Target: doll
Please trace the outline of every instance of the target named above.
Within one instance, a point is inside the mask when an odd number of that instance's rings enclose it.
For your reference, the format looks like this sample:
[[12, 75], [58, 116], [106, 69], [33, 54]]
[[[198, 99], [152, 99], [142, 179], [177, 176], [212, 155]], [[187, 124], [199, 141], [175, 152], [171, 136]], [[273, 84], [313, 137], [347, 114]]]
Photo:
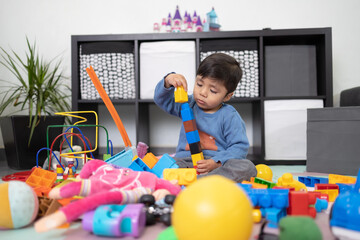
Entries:
[[177, 195], [181, 189], [176, 183], [161, 179], [152, 173], [148, 172], [140, 172], [125, 168], [117, 168], [100, 160], [91, 160], [85, 164], [79, 175], [80, 181], [70, 183], [60, 188], [55, 188], [49, 192], [49, 197], [55, 199], [68, 198], [77, 195], [85, 198], [72, 202], [58, 211], [52, 214], [42, 218], [35, 223], [35, 231], [42, 232], [55, 228], [67, 222], [72, 222], [86, 212], [92, 210], [101, 205], [108, 204], [120, 204], [135, 203], [144, 194], [153, 194], [157, 201], [168, 194], [172, 194]]

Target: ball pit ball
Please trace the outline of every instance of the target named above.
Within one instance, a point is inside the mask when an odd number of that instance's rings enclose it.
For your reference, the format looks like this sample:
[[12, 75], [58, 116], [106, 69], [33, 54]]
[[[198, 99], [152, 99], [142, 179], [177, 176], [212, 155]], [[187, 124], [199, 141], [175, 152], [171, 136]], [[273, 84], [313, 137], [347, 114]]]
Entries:
[[273, 173], [270, 167], [264, 164], [258, 164], [257, 166], [256, 164], [257, 173], [257, 177], [261, 178], [268, 181], [272, 182], [273, 174]]
[[31, 223], [35, 218], [38, 212], [38, 199], [35, 193], [31, 187], [24, 182], [18, 181], [9, 181], [9, 182], [0, 183], [0, 229], [11, 229], [20, 228], [25, 226]]
[[174, 204], [174, 211], [172, 214], [172, 224], [179, 240], [196, 239], [216, 240], [220, 239], [233, 240], [249, 239], [251, 235], [253, 224], [252, 205], [245, 192], [233, 181], [218, 175], [214, 175], [201, 178], [181, 192], [177, 197]]

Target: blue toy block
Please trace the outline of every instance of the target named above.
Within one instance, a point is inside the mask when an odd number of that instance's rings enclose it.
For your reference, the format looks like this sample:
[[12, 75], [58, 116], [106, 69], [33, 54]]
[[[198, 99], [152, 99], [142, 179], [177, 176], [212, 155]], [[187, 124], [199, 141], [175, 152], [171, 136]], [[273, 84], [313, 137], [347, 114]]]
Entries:
[[316, 212], [321, 212], [322, 210], [326, 210], [328, 207], [328, 201], [324, 199], [321, 199], [317, 198], [314, 206], [316, 210]]
[[277, 228], [279, 223], [280, 219], [286, 216], [286, 208], [268, 208], [264, 209], [261, 209], [261, 211], [263, 215], [269, 222], [267, 226], [271, 228]]
[[[166, 168], [178, 168], [178, 165], [174, 162], [176, 161], [167, 154], [164, 154], [158, 161], [151, 170], [151, 172], [152, 172], [160, 178], [162, 177], [163, 171]], [[176, 164], [175, 165], [175, 166], [172, 165]]]
[[130, 150], [124, 150], [118, 153], [105, 161], [107, 163], [122, 167], [126, 167], [127, 168], [131, 165], [133, 157], [134, 157], [132, 149], [128, 149]]
[[237, 183], [237, 185], [241, 187], [244, 191], [246, 191], [252, 188], [252, 184], [247, 184]]
[[194, 115], [193, 112], [188, 103], [183, 103], [181, 107], [181, 117], [183, 122], [188, 121], [194, 119]]
[[253, 188], [249, 189], [245, 189], [249, 197], [253, 204], [253, 206], [258, 206], [262, 208], [287, 208], [289, 205], [289, 201], [288, 197], [289, 193], [289, 189], [256, 189]]
[[141, 160], [143, 159], [138, 158], [133, 161], [133, 162], [137, 163], [143, 170], [143, 171], [152, 172], [151, 169], [147, 166], [148, 165]]
[[144, 171], [144, 169], [136, 162], [138, 161], [133, 161], [128, 168], [129, 168], [135, 171]]
[[299, 176], [298, 178], [298, 182], [299, 181], [303, 183], [308, 187], [314, 187], [316, 183], [317, 184], [327, 184], [328, 182], [328, 178], [316, 177], [306, 176], [308, 177], [303, 176]]
[[196, 131], [187, 132], [186, 134], [186, 138], [188, 142], [188, 144], [197, 143], [195, 142], [200, 142], [200, 137], [198, 131], [199, 130], [194, 130]]

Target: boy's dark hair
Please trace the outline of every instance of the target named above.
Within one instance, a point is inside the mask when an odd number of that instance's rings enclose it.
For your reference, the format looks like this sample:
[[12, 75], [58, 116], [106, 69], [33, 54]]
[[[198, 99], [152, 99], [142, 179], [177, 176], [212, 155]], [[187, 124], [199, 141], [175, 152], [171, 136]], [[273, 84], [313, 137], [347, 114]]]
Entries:
[[196, 74], [202, 77], [206, 77], [218, 80], [222, 82], [226, 88], [229, 93], [234, 92], [238, 84], [242, 77], [242, 70], [238, 62], [232, 57], [226, 54], [222, 53], [214, 53], [205, 58], [200, 64]]

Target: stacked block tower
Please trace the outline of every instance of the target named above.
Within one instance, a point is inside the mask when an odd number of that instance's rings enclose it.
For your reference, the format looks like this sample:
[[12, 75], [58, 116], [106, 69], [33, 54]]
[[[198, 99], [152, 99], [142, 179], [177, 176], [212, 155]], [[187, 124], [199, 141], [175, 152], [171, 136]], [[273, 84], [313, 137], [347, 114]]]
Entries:
[[196, 125], [196, 123], [193, 112], [188, 103], [188, 98], [187, 93], [181, 85], [180, 87], [176, 88], [174, 92], [175, 102], [180, 103], [182, 103], [181, 108], [181, 116], [183, 123], [186, 135], [187, 140], [190, 148], [191, 156], [194, 168], [197, 168], [197, 161], [202, 160], [204, 159], [200, 143], [200, 138]]

